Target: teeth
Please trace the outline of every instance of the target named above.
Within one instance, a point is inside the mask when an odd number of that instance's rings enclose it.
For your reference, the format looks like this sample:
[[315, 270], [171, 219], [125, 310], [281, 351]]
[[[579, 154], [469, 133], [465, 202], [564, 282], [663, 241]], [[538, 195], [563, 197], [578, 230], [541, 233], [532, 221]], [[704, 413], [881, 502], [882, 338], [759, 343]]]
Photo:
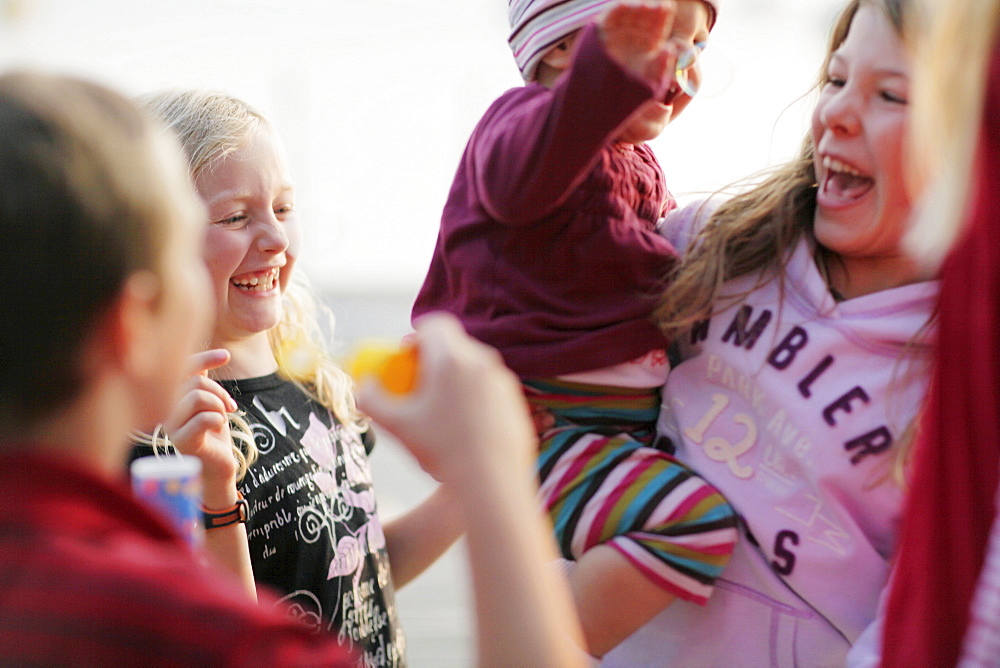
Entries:
[[268, 291], [273, 289], [278, 278], [280, 272], [279, 268], [273, 268], [265, 274], [244, 279], [237, 280], [233, 280], [234, 284], [249, 291], [255, 292]]
[[827, 156], [823, 158], [822, 164], [828, 170], [840, 173], [844, 173], [856, 177], [867, 178], [867, 176], [843, 162]]

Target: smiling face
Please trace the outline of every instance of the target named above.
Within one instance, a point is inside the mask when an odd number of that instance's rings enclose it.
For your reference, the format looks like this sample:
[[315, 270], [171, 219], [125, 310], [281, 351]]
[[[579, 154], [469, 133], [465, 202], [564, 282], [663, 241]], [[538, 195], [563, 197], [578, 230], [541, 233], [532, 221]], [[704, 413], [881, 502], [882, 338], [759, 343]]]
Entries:
[[851, 283], [897, 285], [907, 281], [906, 273], [913, 270], [900, 245], [912, 207], [905, 183], [903, 154], [908, 116], [907, 104], [910, 82], [910, 59], [902, 40], [888, 18], [878, 9], [863, 3], [854, 18], [846, 39], [833, 54], [812, 123], [818, 189], [814, 228], [818, 242], [841, 258]]
[[278, 324], [282, 314], [282, 294], [289, 283], [299, 247], [299, 229], [294, 212], [294, 194], [283, 151], [270, 129], [263, 129], [251, 136], [241, 148], [227, 155], [222, 161], [202, 171], [194, 182], [208, 210], [210, 221], [205, 246], [205, 260], [215, 293], [217, 319], [212, 345], [224, 347], [253, 338], [266, 338], [268, 330]]

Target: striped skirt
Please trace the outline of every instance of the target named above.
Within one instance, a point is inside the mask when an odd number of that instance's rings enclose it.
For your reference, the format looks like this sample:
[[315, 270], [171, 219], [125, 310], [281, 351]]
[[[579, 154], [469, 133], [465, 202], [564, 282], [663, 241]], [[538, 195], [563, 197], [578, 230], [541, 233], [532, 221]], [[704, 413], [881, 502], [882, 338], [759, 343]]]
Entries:
[[732, 554], [737, 536], [735, 511], [716, 489], [663, 450], [652, 447], [660, 404], [659, 390], [599, 386], [555, 380], [524, 380], [526, 397], [535, 410], [546, 410], [554, 416], [556, 424], [541, 436], [537, 462], [541, 497], [548, 512], [563, 556], [575, 560], [594, 545], [605, 544], [617, 550], [651, 581], [679, 598], [703, 604], [711, 593], [714, 582]]

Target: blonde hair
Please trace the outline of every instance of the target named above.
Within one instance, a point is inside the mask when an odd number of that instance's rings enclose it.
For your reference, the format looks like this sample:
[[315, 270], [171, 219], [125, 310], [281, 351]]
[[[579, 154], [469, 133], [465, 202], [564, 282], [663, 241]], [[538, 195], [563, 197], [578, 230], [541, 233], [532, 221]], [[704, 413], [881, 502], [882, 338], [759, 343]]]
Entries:
[[[661, 327], [670, 338], [674, 338], [698, 321], [711, 316], [721, 294], [723, 284], [738, 277], [760, 271], [760, 276], [750, 292], [773, 280], [782, 280], [789, 252], [803, 236], [812, 237], [817, 185], [814, 164], [813, 140], [809, 133], [794, 159], [766, 174], [748, 190], [731, 198], [714, 211], [671, 277], [670, 285], [661, 298], [656, 314]], [[904, 34], [904, 13], [906, 0], [852, 0], [840, 15], [832, 31], [824, 61], [814, 88], [820, 88], [826, 81], [828, 68], [833, 55], [847, 37], [852, 22], [860, 6], [867, 4], [881, 9], [900, 33]], [[826, 264], [836, 259], [818, 247], [820, 271], [826, 274]], [[735, 302], [746, 295], [727, 295]], [[730, 304], [727, 298], [717, 309], [722, 310]]]
[[303, 275], [294, 276], [284, 294], [284, 306], [282, 319], [269, 333], [269, 339], [277, 361], [280, 374], [297, 385], [306, 394], [331, 410], [341, 424], [360, 433], [368, 428], [367, 423], [357, 410], [354, 397], [352, 378], [336, 364], [327, 344], [328, 338], [321, 327], [324, 320], [330, 333], [334, 332], [334, 317], [330, 309], [316, 299], [314, 293]]
[[[334, 318], [330, 309], [318, 301], [303, 275], [295, 273], [283, 294], [283, 312], [279, 323], [267, 333], [278, 366], [278, 372], [309, 396], [329, 409], [341, 424], [360, 433], [368, 427], [356, 408], [350, 377], [333, 361], [327, 342], [332, 335]], [[142, 97], [139, 101], [177, 135], [188, 159], [191, 181], [242, 147], [261, 132], [274, 132], [268, 120], [243, 101], [228, 95], [210, 91], [189, 90], [166, 92]], [[234, 443], [234, 450], [247, 452], [248, 464], [257, 456], [246, 422], [231, 416], [234, 438], [243, 443]], [[322, 331], [325, 323], [330, 332]]]
[[[786, 265], [792, 248], [803, 238], [812, 239], [817, 187], [812, 136], [808, 134], [804, 140], [797, 156], [789, 162], [765, 174], [746, 191], [727, 200], [712, 213], [670, 278], [669, 286], [661, 297], [655, 315], [668, 338], [675, 339], [698, 322], [724, 310], [775, 279], [783, 292]], [[823, 64], [814, 88], [819, 88], [826, 82], [828, 68], [833, 55], [846, 39], [854, 18], [862, 6], [873, 6], [882, 11], [903, 38], [907, 35], [906, 14], [910, 12], [909, 0], [851, 0], [834, 25]], [[894, 447], [895, 455], [890, 465], [893, 479], [901, 481], [901, 472], [908, 457], [915, 421], [911, 421]], [[756, 282], [743, 293], [723, 293], [723, 287], [729, 280], [758, 273]], [[829, 264], [837, 261], [837, 256], [816, 244], [816, 263], [822, 275], [829, 281]], [[901, 358], [911, 357], [924, 346], [918, 343], [922, 332], [918, 332], [901, 353]]]
[[916, 56], [915, 69], [920, 75], [915, 79], [912, 91], [911, 142], [914, 157], [912, 178], [922, 196], [917, 205], [915, 223], [906, 241], [914, 255], [934, 267], [938, 265], [960, 231], [963, 215], [967, 209], [978, 135], [981, 126], [987, 70], [1000, 27], [1000, 3], [996, 0], [949, 0], [945, 2], [924, 0], [926, 5], [915, 28], [921, 44]]

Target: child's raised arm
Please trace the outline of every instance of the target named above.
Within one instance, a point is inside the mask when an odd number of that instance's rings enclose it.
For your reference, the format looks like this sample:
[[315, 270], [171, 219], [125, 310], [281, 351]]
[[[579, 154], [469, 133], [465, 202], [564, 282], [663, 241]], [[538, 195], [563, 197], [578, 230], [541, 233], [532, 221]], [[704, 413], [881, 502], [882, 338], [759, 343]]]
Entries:
[[564, 201], [592, 167], [601, 150], [616, 138], [629, 119], [646, 103], [663, 98], [671, 84], [677, 49], [665, 39], [673, 20], [673, 2], [651, 4], [622, 4], [615, 7], [598, 26], [588, 26], [553, 48], [568, 53], [558, 61], [564, 68], [547, 92], [541, 85], [502, 97], [488, 111], [470, 140], [467, 154], [478, 193], [490, 216], [505, 224], [526, 224], [544, 218]]

